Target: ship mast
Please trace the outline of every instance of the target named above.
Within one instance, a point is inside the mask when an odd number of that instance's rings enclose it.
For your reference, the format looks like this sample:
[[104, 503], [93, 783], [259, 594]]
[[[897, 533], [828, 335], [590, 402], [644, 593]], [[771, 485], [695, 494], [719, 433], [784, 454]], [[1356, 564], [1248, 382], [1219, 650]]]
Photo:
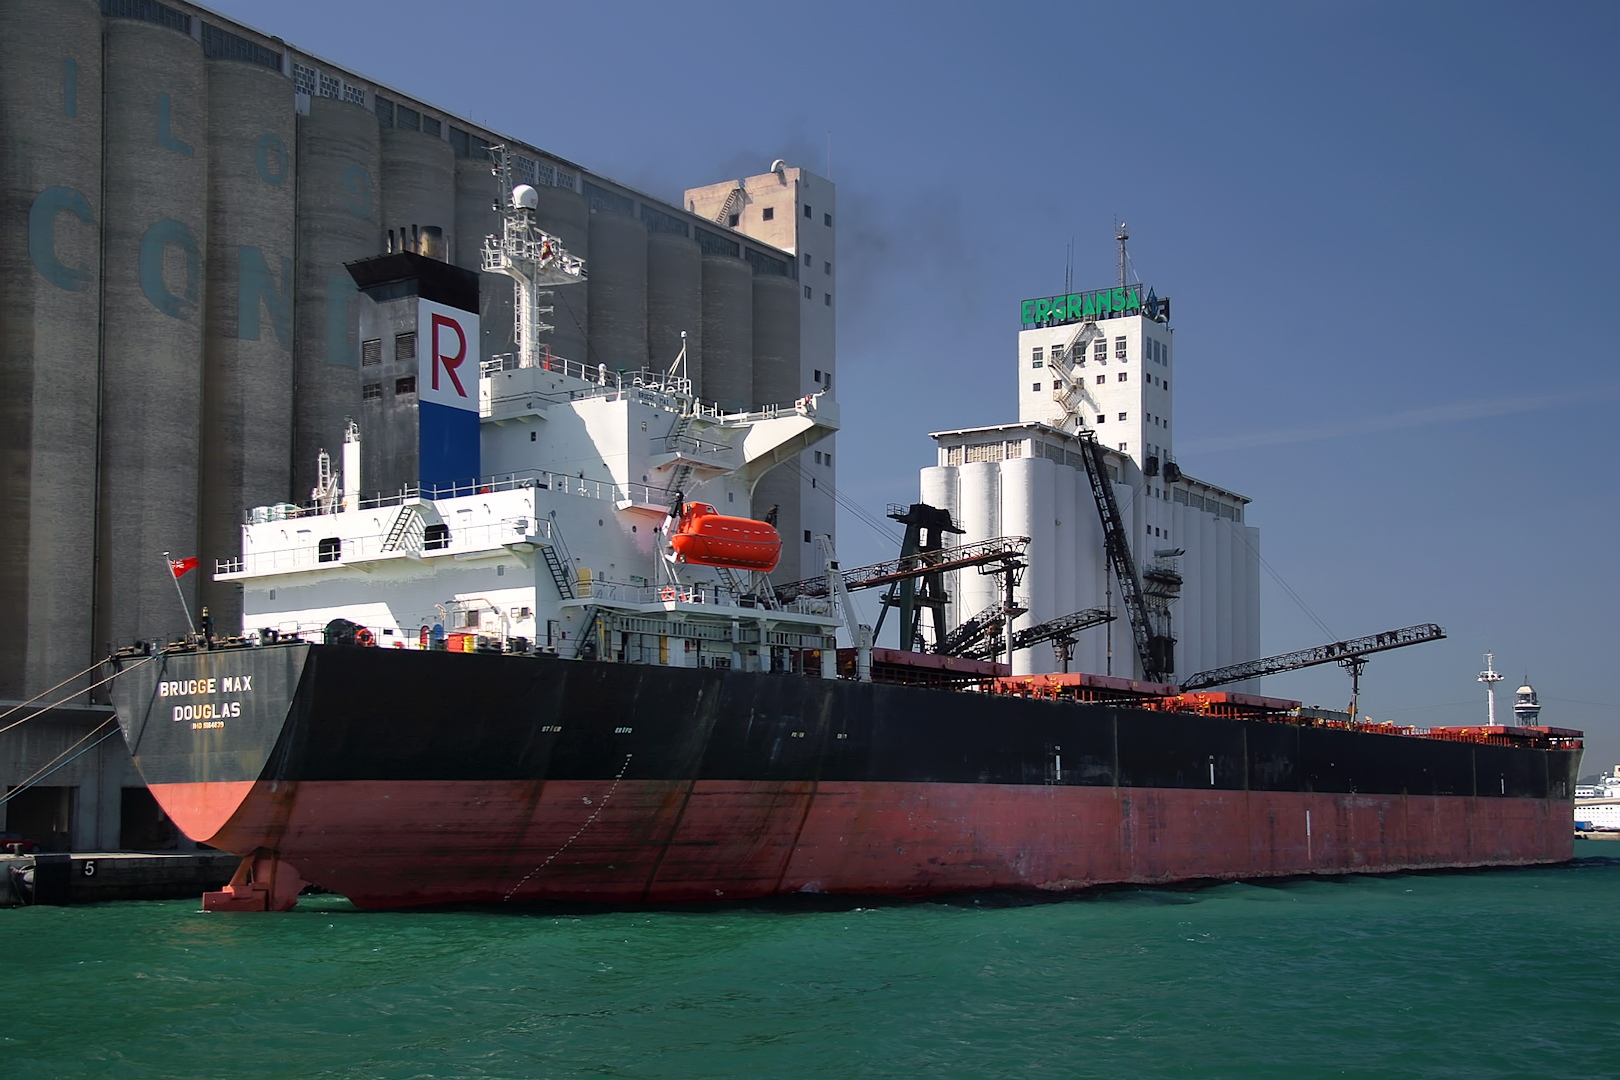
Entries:
[[540, 297], [552, 287], [583, 282], [587, 274], [582, 260], [569, 254], [555, 237], [539, 229], [536, 216], [540, 193], [530, 184], [513, 184], [512, 160], [505, 145], [491, 146], [492, 172], [497, 177], [501, 200], [496, 206], [502, 217], [502, 234], [486, 236], [482, 252], [482, 270], [505, 275], [514, 280], [516, 318], [514, 328], [519, 367], [537, 366], [542, 361], [540, 335], [555, 329], [540, 318], [551, 310], [540, 306]]
[[1505, 678], [1494, 670], [1494, 654], [1488, 651], [1485, 655], [1486, 662], [1484, 671], [1479, 674], [1478, 681], [1486, 685], [1488, 700], [1488, 724], [1495, 727], [1497, 723], [1495, 709], [1495, 689], [1496, 683], [1500, 682]]

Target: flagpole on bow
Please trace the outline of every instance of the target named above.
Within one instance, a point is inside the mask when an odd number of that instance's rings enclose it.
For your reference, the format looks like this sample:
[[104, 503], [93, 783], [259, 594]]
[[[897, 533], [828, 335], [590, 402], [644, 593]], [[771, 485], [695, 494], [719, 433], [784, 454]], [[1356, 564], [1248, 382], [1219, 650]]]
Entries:
[[163, 555], [165, 567], [174, 584], [192, 635], [196, 635], [196, 628], [193, 622], [180, 585], [178, 574], [170, 552], [164, 550]]

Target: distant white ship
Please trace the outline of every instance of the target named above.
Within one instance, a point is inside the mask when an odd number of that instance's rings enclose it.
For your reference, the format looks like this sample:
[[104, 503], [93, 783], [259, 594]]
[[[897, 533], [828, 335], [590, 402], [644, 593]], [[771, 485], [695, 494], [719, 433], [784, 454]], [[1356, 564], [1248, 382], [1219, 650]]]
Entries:
[[1610, 775], [1600, 778], [1599, 783], [1592, 785], [1578, 785], [1575, 792], [1574, 811], [1575, 829], [1580, 832], [1612, 832], [1615, 838], [1620, 839], [1620, 765], [1615, 765]]

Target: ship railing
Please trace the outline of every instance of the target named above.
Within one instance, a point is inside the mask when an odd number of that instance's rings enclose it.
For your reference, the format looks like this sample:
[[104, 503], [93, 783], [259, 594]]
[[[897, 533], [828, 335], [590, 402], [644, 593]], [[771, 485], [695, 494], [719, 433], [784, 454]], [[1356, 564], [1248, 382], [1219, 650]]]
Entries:
[[[536, 489], [615, 502], [629, 502], [646, 505], [668, 505], [673, 498], [673, 490], [646, 483], [617, 484], [540, 469], [502, 473], [445, 485], [409, 485], [391, 493], [377, 493], [357, 499], [358, 510], [369, 510], [396, 506], [424, 499], [443, 499], [521, 489]], [[342, 513], [343, 506], [340, 500], [330, 507], [323, 503], [283, 504], [253, 508], [244, 515], [244, 522], [249, 525]]]
[[574, 396], [590, 396], [606, 391], [644, 390], [662, 394], [689, 398], [692, 394], [692, 382], [690, 378], [644, 368], [635, 370], [611, 369], [604, 363], [588, 364], [558, 356], [547, 351], [538, 356], [528, 357], [513, 353], [495, 354], [481, 363], [481, 373], [486, 379], [505, 371], [532, 369], [553, 372], [593, 384], [595, 389], [577, 392]]
[[714, 583], [695, 583], [657, 586], [614, 581], [598, 578], [590, 582], [582, 597], [592, 600], [640, 606], [670, 602], [703, 606], [780, 611], [799, 614], [826, 616], [831, 614], [830, 603], [802, 597], [788, 603], [777, 603], [773, 598], [740, 591]]

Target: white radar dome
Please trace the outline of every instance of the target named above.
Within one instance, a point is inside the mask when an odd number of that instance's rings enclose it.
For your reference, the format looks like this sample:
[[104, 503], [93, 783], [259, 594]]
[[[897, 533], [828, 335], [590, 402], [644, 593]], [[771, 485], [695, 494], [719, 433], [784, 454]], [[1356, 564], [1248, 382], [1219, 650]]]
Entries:
[[515, 207], [531, 209], [537, 209], [539, 198], [537, 189], [531, 185], [521, 184], [512, 189], [512, 202]]

